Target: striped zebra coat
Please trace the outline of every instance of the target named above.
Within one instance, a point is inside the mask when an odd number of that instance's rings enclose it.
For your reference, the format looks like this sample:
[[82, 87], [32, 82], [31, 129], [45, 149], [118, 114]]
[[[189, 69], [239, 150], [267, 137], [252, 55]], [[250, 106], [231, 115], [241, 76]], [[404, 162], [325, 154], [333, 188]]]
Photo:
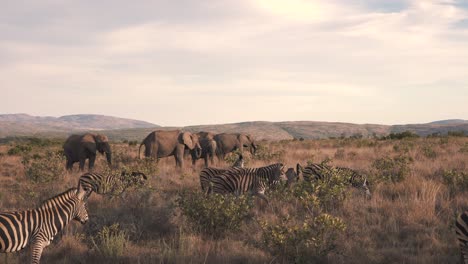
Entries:
[[231, 193], [238, 195], [245, 193], [251, 193], [252, 195], [256, 195], [268, 202], [268, 201], [264, 194], [266, 189], [279, 183], [282, 175], [284, 175], [284, 164], [278, 163], [264, 167], [256, 168], [233, 168], [224, 172], [223, 174], [215, 175], [211, 180], [212, 188], [212, 192], [222, 194]]
[[[209, 167], [206, 168], [202, 169], [199, 176], [200, 178], [200, 182], [201, 188], [204, 193], [209, 194], [211, 191], [211, 184], [210, 182], [212, 177], [223, 173], [229, 169], [221, 169]], [[244, 160], [242, 155], [239, 155], [238, 159], [236, 161], [231, 168], [244, 168]]]
[[462, 263], [468, 264], [468, 210], [458, 216], [456, 223], [456, 233], [460, 248], [461, 254], [461, 256], [464, 262]]
[[371, 198], [371, 193], [368, 187], [369, 184], [367, 178], [363, 175], [352, 169], [343, 167], [333, 167], [322, 164], [310, 164], [303, 168], [298, 162], [297, 167], [297, 173], [298, 175], [302, 174], [304, 180], [309, 182], [313, 180], [327, 181], [330, 176], [335, 172], [341, 176], [346, 178], [348, 183], [352, 186], [359, 189], [363, 190], [368, 198]]
[[108, 194], [117, 195], [122, 193], [128, 188], [132, 186], [139, 185], [143, 184], [147, 179], [147, 177], [144, 173], [138, 172], [133, 172], [129, 174], [127, 172], [123, 172], [120, 174], [114, 174], [110, 175], [99, 173], [89, 172], [82, 175], [79, 180], [78, 185], [78, 192], [88, 198], [92, 192], [103, 195]]
[[76, 188], [72, 188], [67, 191], [45, 201], [38, 208], [31, 210], [12, 212], [4, 212], [0, 213], [0, 252], [6, 253], [19, 251], [30, 245], [32, 250], [31, 261], [34, 264], [39, 263], [44, 248], [49, 245], [56, 235], [72, 220], [77, 220], [83, 224], [88, 221], [88, 215], [86, 207], [86, 202], [79, 197]]

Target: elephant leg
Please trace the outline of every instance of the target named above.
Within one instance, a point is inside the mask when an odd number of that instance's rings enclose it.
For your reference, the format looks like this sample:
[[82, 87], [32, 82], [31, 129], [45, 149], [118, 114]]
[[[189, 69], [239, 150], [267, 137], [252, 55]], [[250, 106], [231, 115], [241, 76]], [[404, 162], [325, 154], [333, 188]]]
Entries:
[[91, 155], [89, 158], [89, 165], [88, 163], [89, 170], [92, 170], [94, 166], [96, 157], [96, 155]]
[[205, 167], [209, 167], [208, 158], [208, 156], [205, 156], [204, 159]]
[[79, 170], [82, 171], [84, 170], [85, 160], [87, 159], [83, 158], [80, 158], [79, 163]]
[[66, 164], [66, 168], [68, 171], [72, 171], [73, 169], [73, 161], [71, 159], [67, 159]]

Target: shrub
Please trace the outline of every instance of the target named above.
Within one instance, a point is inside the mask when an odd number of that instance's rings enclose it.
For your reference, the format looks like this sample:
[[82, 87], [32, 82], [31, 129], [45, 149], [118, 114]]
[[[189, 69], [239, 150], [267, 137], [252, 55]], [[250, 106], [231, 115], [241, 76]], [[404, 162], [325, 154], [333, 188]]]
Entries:
[[460, 192], [464, 192], [468, 190], [468, 173], [462, 171], [452, 170], [447, 170], [442, 173], [443, 180], [446, 185], [448, 186], [449, 190], [452, 195]]
[[422, 145], [422, 150], [423, 154], [426, 158], [433, 159], [434, 159], [438, 156], [437, 155], [433, 148], [429, 145], [424, 145], [423, 147]]
[[468, 142], [466, 143], [460, 148], [459, 152], [462, 153], [468, 153]]
[[372, 166], [376, 171], [376, 177], [377, 177], [376, 181], [382, 181], [399, 182], [404, 180], [411, 172], [409, 164], [413, 161], [411, 157], [401, 155], [393, 158], [388, 157], [380, 158], [373, 162]]
[[419, 138], [419, 135], [416, 134], [410, 131], [403, 131], [405, 132], [397, 133], [391, 133], [387, 136], [382, 138], [385, 139], [396, 139], [400, 140], [406, 138]]
[[338, 148], [334, 155], [335, 160], [336, 159], [344, 159], [345, 157], [345, 150], [342, 148]]
[[463, 137], [465, 136], [465, 132], [463, 131], [449, 131], [448, 134], [448, 136], [455, 137]]
[[26, 154], [32, 151], [32, 147], [29, 145], [15, 145], [15, 146], [9, 149], [7, 153], [7, 154], [11, 156], [13, 155], [17, 155]]
[[[235, 151], [229, 155], [225, 156], [225, 162], [230, 166], [234, 165], [234, 164], [238, 159], [238, 158], [241, 153], [239, 150], [237, 150]], [[249, 164], [250, 163], [250, 159], [248, 156], [244, 155], [243, 154], [244, 164], [245, 166]]]
[[320, 260], [335, 248], [335, 243], [338, 234], [346, 229], [346, 226], [340, 218], [334, 217], [328, 214], [320, 214], [315, 217], [308, 217], [302, 221], [295, 221], [288, 216], [282, 219], [276, 224], [264, 221], [260, 221], [260, 225], [262, 230], [262, 234], [261, 247], [273, 255], [288, 263], [320, 263]]
[[32, 158], [28, 156], [24, 156], [22, 162], [25, 169], [26, 176], [33, 181], [39, 183], [50, 182], [56, 180], [61, 176], [65, 174], [65, 161], [63, 156], [60, 152], [47, 151], [44, 156], [37, 155], [33, 155]]
[[283, 158], [284, 154], [284, 150], [280, 150], [275, 152], [271, 151], [269, 148], [264, 145], [258, 145], [257, 148], [255, 155], [253, 157], [254, 159], [266, 161], [270, 162], [275, 161], [281, 160]]
[[137, 146], [139, 143], [139, 141], [135, 140], [131, 141], [129, 141], [128, 144], [130, 146]]
[[128, 242], [128, 238], [124, 231], [120, 230], [119, 224], [114, 224], [110, 226], [105, 226], [100, 230], [96, 236], [90, 238], [93, 244], [95, 249], [103, 256], [107, 258], [113, 258], [123, 256]]
[[208, 237], [215, 238], [215, 239], [224, 237], [227, 233], [238, 231], [240, 228], [243, 221], [250, 217], [250, 210], [253, 206], [252, 199], [248, 196], [244, 196], [236, 197], [232, 195], [224, 195], [214, 194], [207, 196], [200, 192], [188, 191], [184, 191], [179, 194], [179, 197], [176, 202], [182, 213], [187, 219], [189, 224], [194, 231]]

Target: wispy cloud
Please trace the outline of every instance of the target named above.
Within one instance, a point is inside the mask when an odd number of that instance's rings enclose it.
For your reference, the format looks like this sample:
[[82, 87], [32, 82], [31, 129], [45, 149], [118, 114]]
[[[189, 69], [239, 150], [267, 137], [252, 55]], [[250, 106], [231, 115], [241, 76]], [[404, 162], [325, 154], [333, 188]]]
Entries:
[[[91, 112], [137, 118], [167, 125], [178, 125], [249, 120], [297, 120], [314, 119], [336, 121], [389, 123], [420, 122], [449, 117], [468, 118], [468, 110], [449, 103], [462, 93], [467, 84], [468, 28], [462, 25], [468, 20], [468, 7], [459, 1], [404, 0], [394, 1], [310, 1], [302, 0], [202, 1], [187, 0], [181, 2], [145, 1], [129, 5], [127, 1], [11, 2], [5, 4], [0, 13], [0, 86], [9, 99], [0, 106], [0, 112], [25, 112], [50, 115]], [[446, 104], [442, 112], [429, 106], [438, 102]]]

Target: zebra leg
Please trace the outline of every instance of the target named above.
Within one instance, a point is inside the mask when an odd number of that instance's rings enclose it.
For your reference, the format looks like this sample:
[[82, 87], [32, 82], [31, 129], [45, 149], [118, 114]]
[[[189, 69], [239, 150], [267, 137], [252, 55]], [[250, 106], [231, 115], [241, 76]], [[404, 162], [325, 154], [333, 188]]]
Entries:
[[44, 248], [46, 245], [46, 243], [41, 240], [43, 239], [37, 239], [32, 243], [31, 247], [32, 251], [31, 256], [31, 264], [38, 264], [40, 263], [40, 259]]

